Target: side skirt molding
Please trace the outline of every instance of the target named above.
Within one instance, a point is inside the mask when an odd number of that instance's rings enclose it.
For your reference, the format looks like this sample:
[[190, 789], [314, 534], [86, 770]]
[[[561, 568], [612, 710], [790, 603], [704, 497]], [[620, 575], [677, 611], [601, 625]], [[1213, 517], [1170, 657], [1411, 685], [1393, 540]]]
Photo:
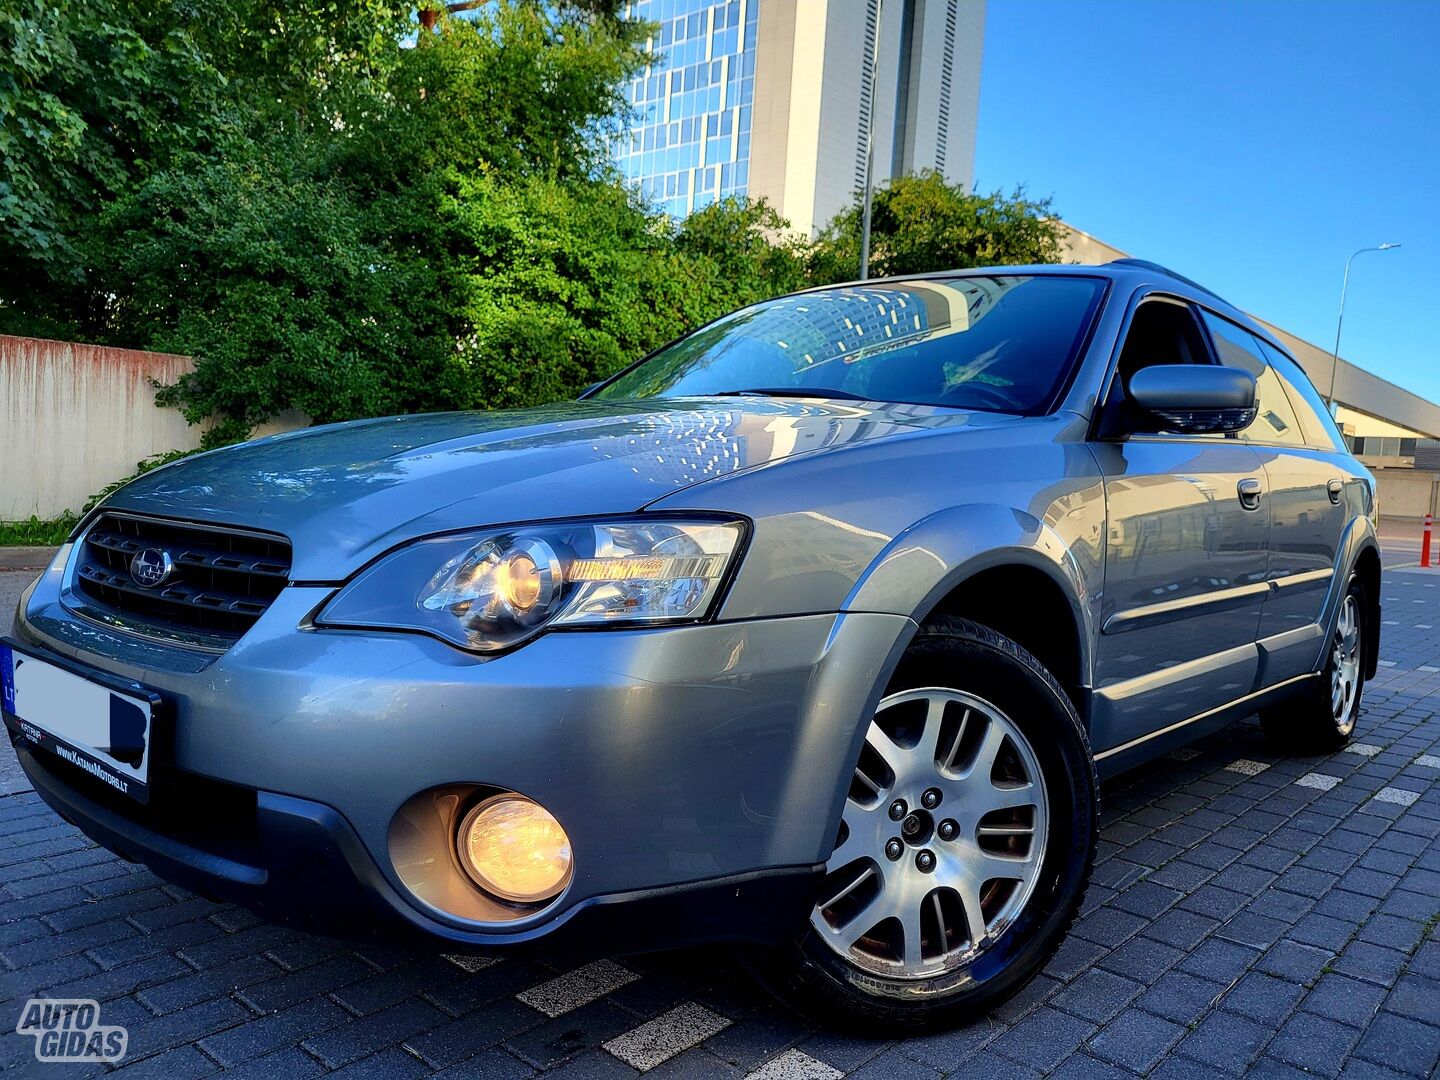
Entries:
[[1270, 705], [1302, 693], [1320, 675], [1313, 672], [1294, 677], [1274, 686], [1249, 694], [1230, 703], [1173, 724], [1097, 754], [1095, 758], [1098, 771], [1103, 778], [1113, 776], [1132, 766], [1151, 759], [1166, 749], [1185, 744]]

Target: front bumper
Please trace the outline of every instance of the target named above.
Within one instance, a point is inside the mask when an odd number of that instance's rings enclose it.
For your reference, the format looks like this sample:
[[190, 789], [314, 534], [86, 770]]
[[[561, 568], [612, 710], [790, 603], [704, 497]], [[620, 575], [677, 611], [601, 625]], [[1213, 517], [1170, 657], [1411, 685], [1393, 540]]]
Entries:
[[567, 957], [610, 954], [725, 940], [765, 942], [782, 939], [802, 923], [812, 904], [819, 867], [766, 871], [595, 898], [575, 904], [547, 922], [514, 934], [460, 929], [429, 917], [397, 892], [365, 850], [353, 828], [333, 808], [269, 792], [253, 792], [253, 816], [243, 821], [244, 841], [235, 835], [237, 821], [197, 838], [192, 807], [174, 801], [160, 814], [91, 784], [89, 778], [50, 755], [15, 746], [23, 769], [44, 802], [92, 839], [130, 861], [143, 862], [161, 876], [208, 897], [240, 903], [268, 919], [338, 936], [420, 943], [439, 939], [467, 949], [532, 947], [564, 951]]
[[[21, 761], [43, 799], [99, 842], [199, 891], [243, 902], [273, 919], [303, 921], [329, 932], [418, 931], [482, 948], [563, 935], [613, 950], [718, 938], [767, 939], [803, 923], [817, 870], [828, 854], [853, 759], [885, 673], [914, 628], [908, 619], [882, 614], [823, 615], [634, 631], [551, 633], [508, 655], [481, 660], [421, 635], [308, 630], [308, 617], [331, 594], [328, 588], [290, 587], [236, 646], [214, 658], [162, 646], [87, 622], [64, 609], [54, 573], [41, 578], [16, 625], [19, 640], [152, 687], [166, 700], [169, 720], [156, 751], [173, 788], [170, 812], [130, 806], [45, 754], [20, 748]], [[449, 784], [478, 784], [518, 791], [545, 805], [569, 831], [575, 856], [575, 879], [552, 906], [502, 923], [463, 917], [413, 892], [390, 859], [389, 835], [398, 810], [418, 793]]]

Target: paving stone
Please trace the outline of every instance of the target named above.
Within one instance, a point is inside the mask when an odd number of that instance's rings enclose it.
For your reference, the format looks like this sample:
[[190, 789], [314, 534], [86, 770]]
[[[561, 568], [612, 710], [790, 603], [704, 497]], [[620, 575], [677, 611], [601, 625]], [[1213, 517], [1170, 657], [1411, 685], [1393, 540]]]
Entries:
[[1440, 980], [1429, 979], [1416, 975], [1405, 975], [1398, 981], [1384, 1003], [1385, 1010], [1433, 1025], [1440, 1025]]
[[1095, 1025], [1049, 1007], [1043, 1007], [1028, 1016], [990, 1045], [992, 1050], [1012, 1060], [1036, 1069], [1051, 1070], [1095, 1031]]
[[232, 1066], [263, 1055], [339, 1026], [350, 1020], [350, 1015], [334, 1003], [324, 999], [316, 999], [290, 1008], [253, 1019], [202, 1040], [200, 1046], [224, 1066]]
[[1323, 975], [1305, 998], [1301, 1007], [1306, 1011], [1361, 1028], [1372, 1020], [1386, 994], [1385, 989], [1336, 973]]
[[1141, 981], [1152, 980], [1171, 968], [1185, 956], [1184, 950], [1144, 937], [1131, 940], [1113, 951], [1099, 962], [1099, 966], [1113, 973]]
[[1270, 767], [1268, 763], [1244, 759], [1238, 759], [1225, 766], [1226, 770], [1249, 776], [1257, 775]]
[[1342, 750], [1343, 753], [1370, 758], [1379, 754], [1384, 750], [1383, 746], [1359, 742], [1348, 743]]
[[1360, 1035], [1357, 1030], [1344, 1024], [1301, 1011], [1288, 1021], [1266, 1048], [1266, 1055], [1296, 1066], [1309, 1073], [1330, 1076], [1339, 1075], [1344, 1060]]
[[157, 1013], [164, 1014], [183, 1007], [226, 994], [240, 988], [273, 976], [278, 969], [263, 956], [251, 955], [242, 957], [218, 967], [189, 974], [157, 984], [139, 992], [136, 996]]
[[326, 1071], [323, 1065], [313, 1057], [297, 1047], [292, 1046], [263, 1056], [231, 1069], [226, 1069], [224, 1073], [225, 1080], [277, 1080], [281, 1078], [288, 1080], [307, 1080]]
[[[1413, 919], [1386, 914], [1382, 911], [1377, 913], [1361, 927], [1358, 936], [1363, 941], [1408, 953], [1418, 946], [1424, 935], [1424, 926]], [[1440, 904], [1440, 900], [1435, 900], [1431, 904]]]
[[955, 1071], [947, 1075], [946, 1080], [995, 1080], [1002, 1077], [1006, 1080], [1042, 1080], [1043, 1073], [1035, 1069], [1021, 1065], [1014, 1061], [987, 1050], [976, 1055], [964, 1063]]
[[1143, 936], [1183, 950], [1193, 949], [1219, 926], [1219, 920], [1188, 911], [1173, 909], [1164, 913], [1143, 931]]
[[1427, 1077], [1432, 1076], [1440, 1059], [1440, 1029], [1411, 1019], [1382, 1011], [1368, 1027], [1355, 1050], [1356, 1056], [1412, 1076]]
[[1181, 970], [1206, 978], [1227, 982], [1233, 981], [1246, 971], [1261, 954], [1262, 950], [1212, 936], [1205, 941], [1182, 960], [1178, 966]]
[[835, 1068], [796, 1049], [791, 1049], [775, 1057], [747, 1075], [747, 1080], [835, 1080], [845, 1074]]
[[1272, 1035], [1270, 1029], [1230, 1013], [1221, 1011], [1210, 1014], [1179, 1043], [1178, 1051], [1204, 1064], [1232, 1072], [1242, 1069], [1257, 1057]]
[[1307, 992], [1304, 986], [1263, 972], [1251, 971], [1221, 997], [1220, 1007], [1260, 1023], [1277, 1027]]
[[638, 1071], [647, 1071], [686, 1050], [701, 1043], [730, 1025], [729, 1019], [695, 1003], [686, 1003], [604, 1043], [603, 1048]]
[[1049, 1074], [1048, 1080], [1130, 1080], [1132, 1073], [1092, 1056], [1089, 1052], [1081, 1051], [1068, 1056], [1056, 1070]]
[[[1106, 782], [1100, 857], [1081, 920], [1039, 977], [980, 1023], [898, 1042], [814, 1027], [769, 1004], [722, 948], [565, 967], [563, 958], [483, 957], [334, 941], [269, 925], [242, 908], [212, 903], [113, 858], [53, 815], [33, 794], [0, 796], [0, 999], [37, 993], [100, 998], [106, 1020], [130, 1025], [138, 1052], [118, 1075], [179, 1080], [229, 1064], [237, 1077], [306, 1077], [331, 1066], [352, 1080], [426, 1075], [507, 1080], [531, 1076], [636, 1077], [638, 1064], [659, 1080], [723, 1080], [795, 1066], [874, 1080], [939, 1076], [1116, 1080], [1136, 1074], [1190, 1080], [1237, 1074], [1280, 1078], [1322, 1075], [1416, 1080], [1436, 1074], [1440, 1054], [1440, 682], [1431, 671], [1440, 631], [1422, 640], [1409, 624], [1386, 628], [1386, 648], [1403, 661], [1370, 684], [1354, 745], [1375, 750], [1304, 759], [1278, 757], [1250, 718], [1175, 755]], [[0, 1040], [0, 1071], [32, 1061], [25, 1040]], [[726, 1025], [708, 1035], [681, 1022], [692, 1015]]]
[[1335, 955], [1329, 950], [1288, 940], [1280, 940], [1255, 963], [1255, 969], [1296, 983], [1308, 984], [1313, 982]]
[[264, 1013], [278, 1010], [305, 1000], [318, 994], [333, 991], [360, 980], [373, 973], [373, 969], [354, 956], [342, 956], [280, 974], [273, 965], [269, 976], [246, 986], [239, 991], [240, 998], [257, 1011]]
[[765, 1008], [738, 1020], [704, 1043], [705, 1048], [723, 1060], [746, 1069], [753, 1069], [777, 1053], [792, 1046], [810, 1032], [794, 1015], [775, 1008]]
[[437, 1027], [447, 1019], [446, 1015], [426, 1002], [410, 1000], [366, 1017], [352, 1018], [321, 1033], [304, 1038], [303, 1047], [333, 1069]]
[[[973, 1058], [1007, 1028], [990, 1017], [983, 1017], [955, 1029], [906, 1040], [906, 1050], [911, 1056], [948, 1074], [965, 1062]], [[800, 1047], [833, 1064], [841, 1064], [826, 1053], [808, 1048], [815, 1039], [807, 1039]], [[1088, 971], [1081, 981], [1093, 974], [1105, 974]], [[814, 1038], [823, 1040], [823, 1034]]]
[[127, 1053], [128, 1061], [122, 1061], [117, 1069], [109, 1074], [127, 1080], [148, 1080], [152, 1078], [167, 1080], [186, 1080], [211, 1075], [215, 1070], [215, 1064], [195, 1046], [181, 1046], [151, 1057], [135, 1060]]
[[1335, 970], [1384, 986], [1392, 985], [1406, 964], [1406, 954], [1361, 940], [1351, 942], [1332, 965]]
[[431, 1071], [423, 1064], [400, 1049], [391, 1048], [355, 1062], [329, 1075], [343, 1080], [407, 1080], [412, 1077], [429, 1076]]
[[505, 1000], [405, 1039], [405, 1047], [433, 1067], [442, 1068], [463, 1061], [543, 1023], [543, 1017], [515, 1000]]
[[1131, 1010], [1112, 1020], [1087, 1043], [1090, 1052], [1105, 1060], [1143, 1074], [1149, 1071], [1186, 1032], [1186, 1027], [1137, 1010]]
[[520, 1000], [548, 1016], [555, 1017], [583, 1006], [636, 980], [638, 975], [612, 960], [599, 960], [518, 994]]
[[[243, 1005], [228, 998], [218, 998], [186, 1007], [169, 1014], [129, 1025], [128, 1055], [136, 1057], [200, 1041], [208, 1036], [251, 1019], [252, 1015]], [[115, 1016], [113, 1006], [103, 1013], [105, 1023], [123, 1023]]]
[[1120, 1012], [1146, 989], [1143, 983], [1097, 968], [1086, 972], [1051, 999], [1054, 1006], [1068, 1013], [1096, 1023], [1103, 1023]]

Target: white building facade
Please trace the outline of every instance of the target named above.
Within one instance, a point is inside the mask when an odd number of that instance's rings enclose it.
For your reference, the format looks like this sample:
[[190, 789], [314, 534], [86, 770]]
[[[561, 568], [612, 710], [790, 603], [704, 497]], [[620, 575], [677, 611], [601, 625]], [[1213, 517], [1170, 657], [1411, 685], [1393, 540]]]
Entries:
[[630, 83], [627, 94], [636, 120], [615, 142], [615, 161], [623, 175], [649, 199], [677, 218], [727, 196], [765, 197], [798, 230], [813, 234], [851, 201], [864, 182], [867, 140], [873, 125], [875, 182], [932, 168], [967, 188], [972, 183], [986, 0], [634, 0], [630, 15], [658, 25], [648, 46], [656, 61]]

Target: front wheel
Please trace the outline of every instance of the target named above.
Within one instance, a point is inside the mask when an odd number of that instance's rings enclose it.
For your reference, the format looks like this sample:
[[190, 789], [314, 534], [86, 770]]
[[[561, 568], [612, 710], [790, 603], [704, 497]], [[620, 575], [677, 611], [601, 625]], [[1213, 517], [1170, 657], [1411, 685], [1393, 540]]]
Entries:
[[904, 657], [870, 724], [856, 763], [826, 874], [808, 928], [790, 945], [769, 958], [768, 977], [782, 998], [826, 1023], [841, 1019], [874, 1030], [902, 1033], [947, 1026], [977, 1017], [1024, 986], [1051, 956], [1079, 910], [1097, 839], [1097, 784], [1085, 732], [1067, 695], [1039, 662], [1009, 639], [967, 620], [947, 619], [925, 625]]

